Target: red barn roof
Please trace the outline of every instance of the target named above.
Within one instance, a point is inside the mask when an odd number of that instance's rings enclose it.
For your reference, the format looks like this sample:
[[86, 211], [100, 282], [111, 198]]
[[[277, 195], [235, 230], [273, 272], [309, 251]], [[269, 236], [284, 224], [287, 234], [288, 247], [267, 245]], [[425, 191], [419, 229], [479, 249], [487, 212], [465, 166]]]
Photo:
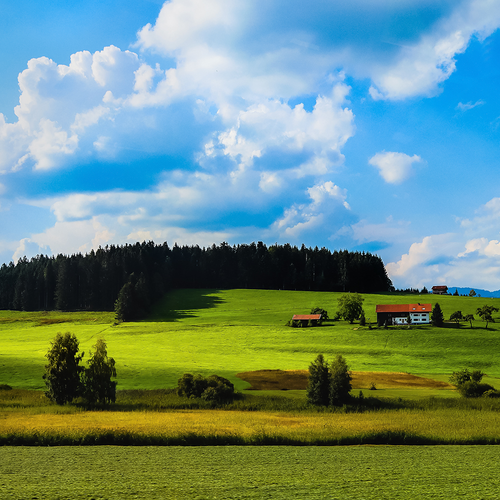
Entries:
[[320, 320], [321, 318], [321, 314], [310, 314], [308, 315], [294, 315], [292, 319], [293, 320]]
[[411, 304], [381, 305], [376, 305], [376, 313], [399, 313], [422, 312], [432, 312], [432, 304], [419, 304]]

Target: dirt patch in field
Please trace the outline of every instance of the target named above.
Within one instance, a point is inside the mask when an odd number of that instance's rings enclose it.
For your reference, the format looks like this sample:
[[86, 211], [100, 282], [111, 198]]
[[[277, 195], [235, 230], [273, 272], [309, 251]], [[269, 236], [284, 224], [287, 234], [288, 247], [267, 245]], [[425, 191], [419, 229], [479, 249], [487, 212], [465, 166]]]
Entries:
[[[388, 388], [415, 388], [438, 389], [452, 389], [453, 387], [448, 383], [421, 377], [401, 372], [360, 372], [352, 371], [352, 385], [353, 389], [370, 389], [373, 383], [377, 389]], [[251, 387], [247, 390], [305, 390], [307, 386], [309, 372], [306, 370], [259, 370], [257, 371], [244, 372], [237, 374], [237, 377], [251, 384]]]

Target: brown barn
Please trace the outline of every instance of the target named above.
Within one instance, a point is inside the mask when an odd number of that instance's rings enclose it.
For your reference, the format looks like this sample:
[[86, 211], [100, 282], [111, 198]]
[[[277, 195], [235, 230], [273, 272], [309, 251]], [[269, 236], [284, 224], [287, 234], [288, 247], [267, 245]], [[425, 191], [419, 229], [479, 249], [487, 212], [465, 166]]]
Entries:
[[309, 314], [307, 315], [295, 315], [292, 317], [292, 321], [299, 321], [301, 322], [303, 326], [307, 326], [311, 320], [311, 324], [316, 325], [320, 323], [322, 318], [322, 314]]

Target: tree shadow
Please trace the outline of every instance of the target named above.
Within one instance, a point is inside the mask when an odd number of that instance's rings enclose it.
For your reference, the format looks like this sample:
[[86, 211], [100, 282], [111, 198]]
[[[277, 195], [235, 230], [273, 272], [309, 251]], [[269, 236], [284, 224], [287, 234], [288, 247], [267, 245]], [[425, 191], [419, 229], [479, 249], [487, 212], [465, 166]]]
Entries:
[[168, 293], [154, 305], [151, 315], [144, 321], [151, 322], [173, 322], [189, 318], [194, 318], [199, 317], [198, 310], [214, 308], [226, 302], [220, 296], [214, 295], [220, 292], [218, 290], [183, 289], [173, 291], [173, 293]]

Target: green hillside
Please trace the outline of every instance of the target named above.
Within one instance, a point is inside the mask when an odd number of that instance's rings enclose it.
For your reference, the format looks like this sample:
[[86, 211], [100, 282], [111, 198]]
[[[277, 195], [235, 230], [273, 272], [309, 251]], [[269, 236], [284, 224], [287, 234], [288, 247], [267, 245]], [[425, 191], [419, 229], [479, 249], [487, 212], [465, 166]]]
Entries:
[[240, 390], [248, 385], [234, 376], [239, 372], [263, 369], [305, 369], [319, 352], [330, 358], [338, 352], [344, 355], [353, 371], [393, 371], [430, 375], [445, 381], [451, 372], [462, 367], [482, 369], [488, 374], [488, 382], [496, 385], [494, 378], [500, 377], [500, 367], [497, 354], [500, 350], [500, 323], [493, 323], [486, 331], [484, 323], [477, 319], [472, 330], [465, 322], [460, 328], [448, 327], [376, 328], [375, 305], [380, 304], [403, 303], [440, 303], [446, 319], [456, 310], [461, 310], [463, 314], [474, 313], [478, 307], [488, 303], [500, 307], [500, 299], [423, 295], [363, 295], [366, 318], [374, 325], [373, 329], [342, 321], [332, 322], [316, 328], [290, 328], [285, 325], [294, 313], [308, 313], [311, 307], [320, 306], [334, 316], [339, 293], [254, 290], [177, 290], [167, 295], [156, 307], [148, 321], [114, 325], [113, 313], [40, 313], [0, 311], [0, 382], [21, 388], [43, 388], [44, 355], [56, 333], [69, 331], [76, 334], [86, 355], [99, 336], [106, 338], [109, 353], [117, 362], [119, 389], [173, 387], [184, 372], [210, 374], [215, 373], [230, 378]]

